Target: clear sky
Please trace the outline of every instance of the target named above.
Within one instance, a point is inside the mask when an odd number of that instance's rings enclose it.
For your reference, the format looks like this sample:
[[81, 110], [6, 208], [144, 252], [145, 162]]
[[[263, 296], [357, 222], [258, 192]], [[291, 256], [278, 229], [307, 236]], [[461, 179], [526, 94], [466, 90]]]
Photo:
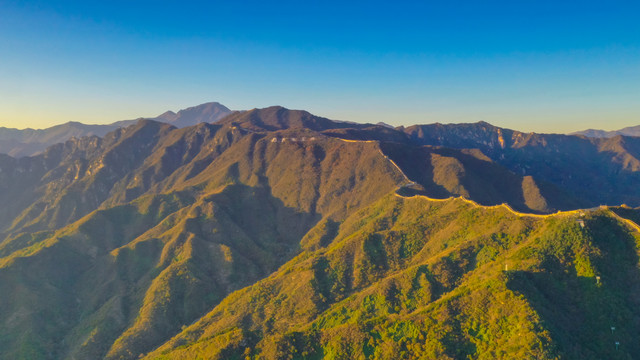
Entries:
[[214, 100], [236, 110], [277, 105], [304, 110], [333, 119], [367, 122], [383, 121], [395, 125], [486, 121], [496, 125], [525, 131], [564, 132], [593, 128], [613, 129], [640, 124], [640, 3], [636, 1], [539, 1], [520, 0], [498, 1], [242, 1], [24, 1], [0, 0], [0, 126], [41, 128], [69, 121], [104, 123], [140, 117], [148, 117]]

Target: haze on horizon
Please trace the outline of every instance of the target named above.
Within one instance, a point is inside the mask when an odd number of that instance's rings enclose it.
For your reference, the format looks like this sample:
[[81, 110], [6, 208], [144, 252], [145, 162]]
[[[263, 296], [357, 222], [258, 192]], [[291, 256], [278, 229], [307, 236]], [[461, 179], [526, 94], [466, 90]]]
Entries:
[[119, 120], [155, 116], [167, 110], [176, 110], [214, 100], [236, 110], [277, 105], [304, 110], [333, 119], [363, 122], [384, 122], [394, 125], [483, 121], [521, 131], [568, 132], [592, 128], [611, 130], [640, 124], [640, 27], [637, 22], [640, 4], [630, 1], [588, 2], [504, 1], [417, 4], [406, 0], [389, 5], [381, 2], [280, 2], [276, 5], [254, 1], [217, 4], [206, 2], [134, 2], [114, 1], [107, 3], [24, 1], [0, 1], [0, 126], [42, 128], [65, 122], [110, 123]]

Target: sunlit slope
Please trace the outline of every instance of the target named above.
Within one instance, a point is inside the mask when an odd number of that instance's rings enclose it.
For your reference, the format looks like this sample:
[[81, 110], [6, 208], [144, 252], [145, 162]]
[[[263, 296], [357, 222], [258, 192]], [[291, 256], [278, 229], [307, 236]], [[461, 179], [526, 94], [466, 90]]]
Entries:
[[[391, 195], [349, 217], [340, 227], [335, 238], [325, 247], [304, 252], [283, 266], [279, 271], [254, 285], [230, 295], [205, 317], [150, 354], [148, 358], [184, 359], [305, 358], [349, 359], [354, 358], [422, 358], [535, 359], [634, 358], [640, 351], [636, 340], [640, 334], [638, 299], [640, 280], [638, 272], [638, 234], [609, 210], [536, 217], [518, 216], [505, 207], [484, 208], [458, 199], [435, 202], [418, 197], [404, 198]], [[309, 236], [322, 236], [323, 231], [312, 231]], [[616, 352], [615, 341], [621, 342]], [[612, 335], [610, 326], [617, 327]]]
[[330, 121], [302, 111], [273, 107], [232, 114], [218, 123], [179, 128], [148, 120], [104, 136], [73, 139], [50, 148], [40, 156], [18, 159], [0, 155], [0, 316], [0, 359], [133, 359], [141, 356], [189, 358], [382, 358], [415, 356], [419, 358], [637, 358], [638, 308], [636, 225], [639, 211], [627, 207], [554, 213], [559, 210], [595, 207], [601, 201], [636, 200], [639, 148], [634, 139], [621, 137], [604, 140], [510, 132], [483, 123], [445, 126], [414, 137], [409, 129]]
[[[131, 173], [120, 177], [112, 189], [118, 189], [95, 211], [61, 229], [11, 236], [0, 245], [0, 284], [3, 293], [12, 295], [0, 299], [0, 320], [1, 358], [137, 358], [138, 354], [148, 352], [206, 313], [229, 293], [268, 275], [299, 252], [301, 238], [318, 222], [332, 226], [349, 214], [396, 189], [403, 182], [403, 176], [380, 152], [376, 143], [350, 143], [316, 134], [284, 132], [268, 136], [243, 133], [231, 127], [214, 129], [207, 125], [199, 125], [200, 136], [209, 139], [190, 152], [197, 140], [185, 141], [182, 130], [174, 130], [155, 143], [156, 150]], [[143, 194], [128, 202], [127, 192]], [[175, 156], [181, 160], [164, 161], [169, 156]], [[163, 167], [178, 162], [181, 166]]]

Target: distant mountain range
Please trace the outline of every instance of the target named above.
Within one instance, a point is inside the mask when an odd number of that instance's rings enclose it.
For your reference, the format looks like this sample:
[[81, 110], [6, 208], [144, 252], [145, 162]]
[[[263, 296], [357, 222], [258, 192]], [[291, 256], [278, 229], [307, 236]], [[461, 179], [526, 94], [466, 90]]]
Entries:
[[[95, 135], [101, 137], [118, 128], [132, 125], [141, 119], [120, 121], [106, 125], [89, 125], [76, 122], [70, 122], [45, 129], [16, 129], [0, 127], [0, 152], [16, 157], [35, 155], [53, 144], [64, 142], [73, 137], [79, 137]], [[178, 128], [195, 125], [202, 122], [213, 123], [232, 112], [226, 107], [216, 102], [210, 102], [178, 111], [178, 113], [168, 111], [152, 119], [158, 121], [169, 123]]]
[[[101, 137], [118, 128], [131, 125], [141, 119], [125, 120], [105, 125], [89, 125], [76, 122], [70, 122], [45, 129], [17, 129], [0, 127], [0, 152], [15, 157], [31, 156], [42, 151], [51, 145], [63, 142], [73, 137], [79, 137], [95, 135]], [[180, 110], [176, 113], [172, 111], [168, 111], [156, 117], [147, 119], [168, 123], [179, 128], [195, 125], [199, 123], [214, 123], [233, 112], [222, 104], [215, 102], [210, 102]], [[573, 133], [569, 135], [580, 135], [593, 138], [609, 138], [617, 135], [632, 136], [640, 136], [640, 125], [612, 131], [590, 129]], [[394, 126], [381, 122], [376, 125], [392, 128]]]
[[589, 137], [613, 137], [618, 135], [631, 136], [640, 136], [640, 125], [636, 126], [627, 127], [619, 130], [610, 131], [591, 129], [586, 130], [572, 133], [571, 135], [581, 135]]
[[415, 125], [407, 127], [341, 122], [277, 106], [222, 114], [218, 104], [162, 114], [162, 121], [142, 119], [104, 134], [69, 138], [32, 156], [18, 158], [0, 154], [0, 328], [0, 359], [593, 359], [640, 358], [640, 226], [640, 149], [640, 138], [620, 135], [608, 138], [518, 132], [484, 123]]

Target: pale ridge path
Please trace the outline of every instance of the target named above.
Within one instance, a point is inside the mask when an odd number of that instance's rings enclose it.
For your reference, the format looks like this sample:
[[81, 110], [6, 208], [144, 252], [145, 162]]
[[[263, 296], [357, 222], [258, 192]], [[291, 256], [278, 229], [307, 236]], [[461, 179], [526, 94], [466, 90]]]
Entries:
[[[640, 233], [640, 226], [635, 222], [629, 219], [623, 217], [613, 211], [609, 210], [610, 213], [616, 218], [620, 221], [624, 223], [639, 233]], [[607, 208], [609, 207], [604, 207]]]
[[[468, 203], [477, 208], [492, 209], [504, 208], [513, 214], [519, 217], [549, 218], [556, 216], [582, 216], [585, 212], [589, 212], [601, 209], [607, 209], [608, 205], [603, 205], [599, 207], [584, 209], [579, 209], [564, 211], [560, 211], [550, 214], [538, 214], [521, 212], [514, 210], [511, 206], [506, 203], [491, 206], [483, 205], [462, 196], [452, 196], [443, 199], [433, 198], [423, 195], [414, 195], [408, 196], [400, 195], [397, 191], [403, 188], [416, 185], [417, 183], [411, 180], [393, 160], [383, 153], [379, 145], [381, 141], [375, 140], [353, 140], [340, 138], [343, 142], [358, 143], [374, 143], [379, 144], [377, 148], [380, 154], [395, 167], [398, 172], [404, 177], [406, 183], [399, 186], [394, 195], [401, 198], [412, 198], [417, 197], [436, 202], [443, 202], [458, 199]], [[640, 233], [640, 226], [634, 222], [628, 219], [622, 217], [612, 211], [609, 211], [618, 219], [627, 224]]]

